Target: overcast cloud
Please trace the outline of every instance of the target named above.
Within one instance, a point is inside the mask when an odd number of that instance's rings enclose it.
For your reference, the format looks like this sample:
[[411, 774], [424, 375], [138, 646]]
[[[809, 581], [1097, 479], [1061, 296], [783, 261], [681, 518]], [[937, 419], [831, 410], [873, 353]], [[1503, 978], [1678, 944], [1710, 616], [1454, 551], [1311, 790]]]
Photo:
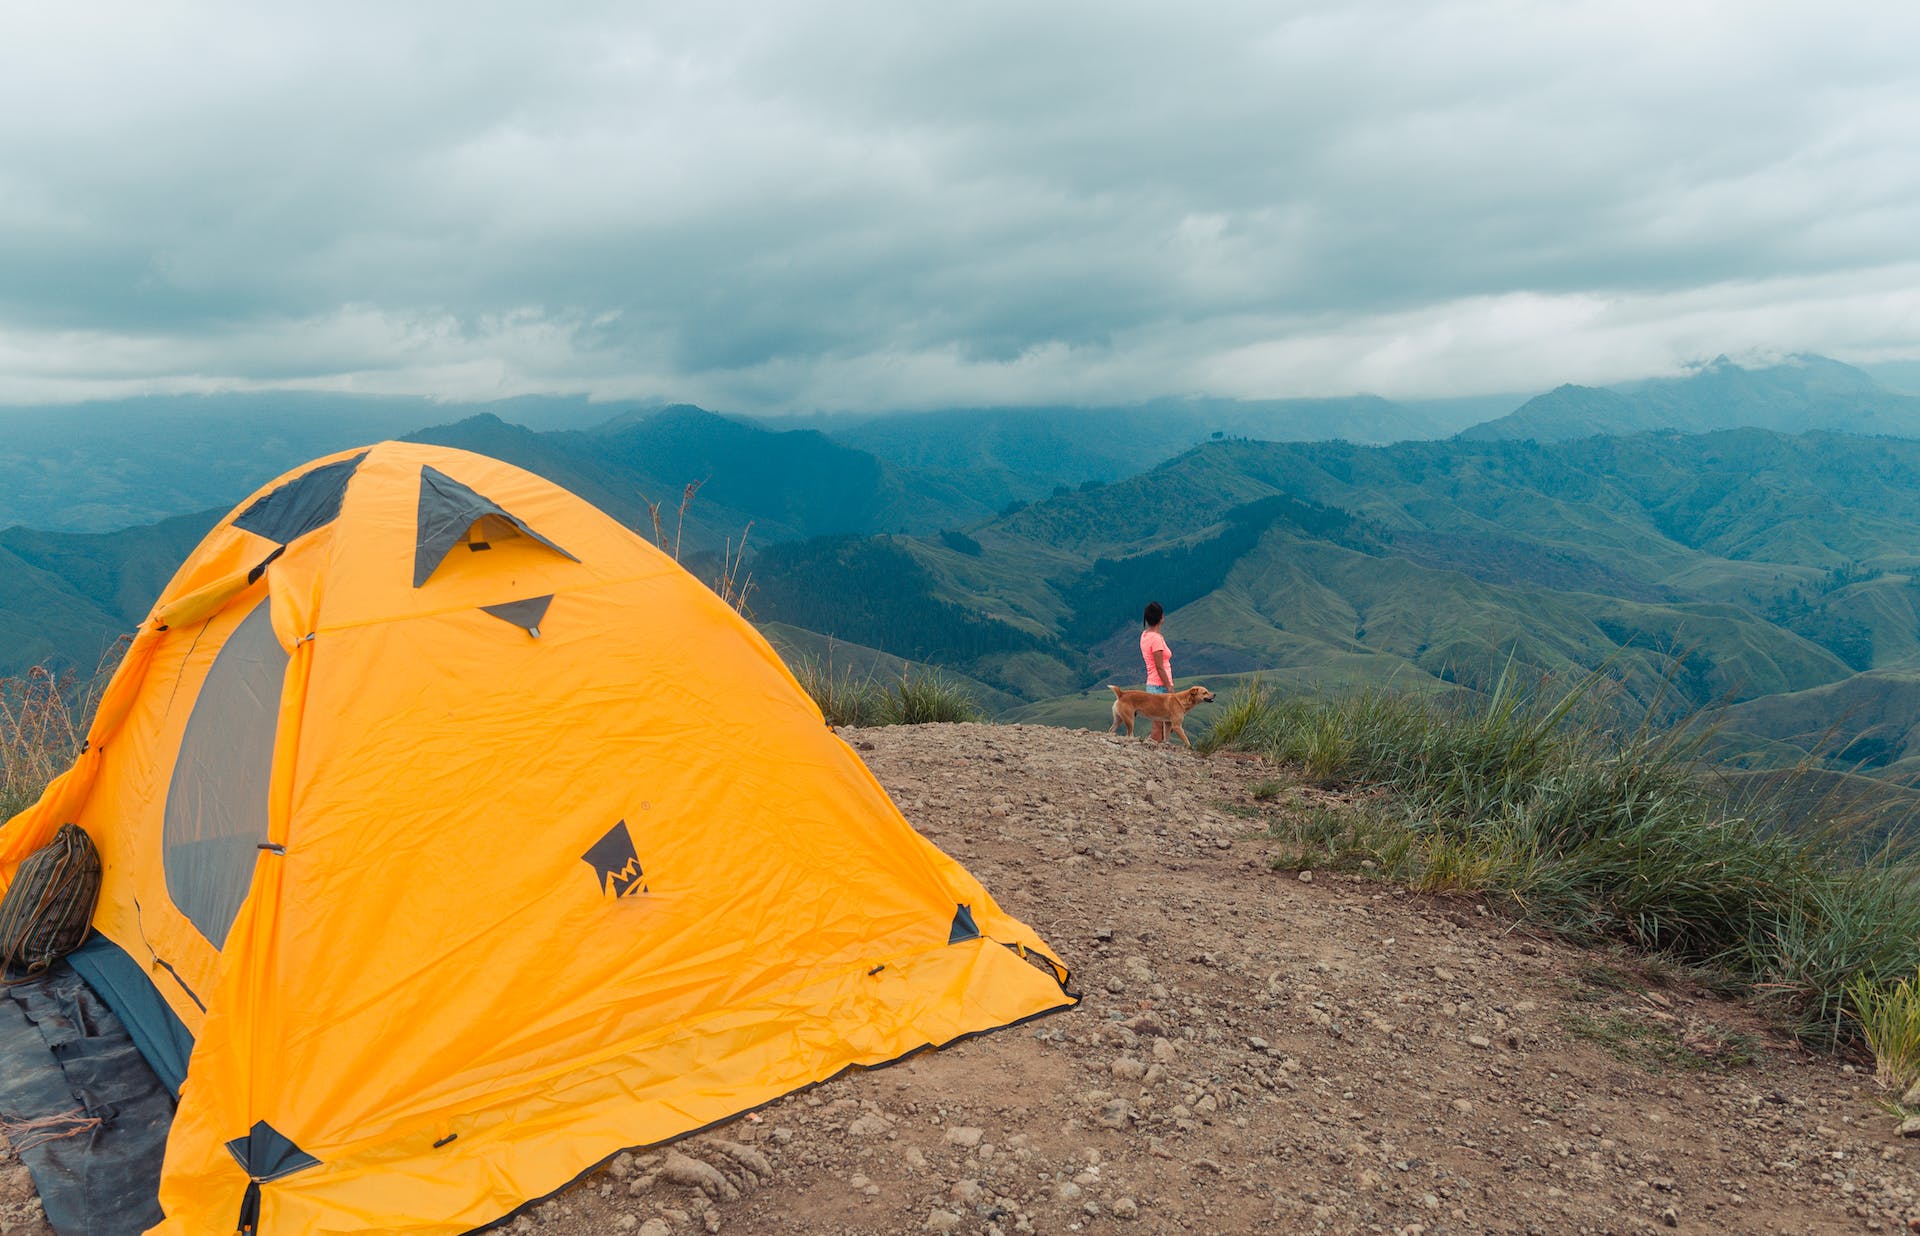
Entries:
[[678, 399], [747, 412], [1137, 400], [1163, 394], [1427, 396], [1535, 389], [1672, 372], [1691, 360], [1813, 351], [1855, 362], [1920, 357], [1920, 12], [1913, 3], [1581, 3], [912, 4], [524, 5], [10, 4], [0, 18], [0, 402], [44, 402], [150, 391], [306, 387], [473, 399], [545, 391]]

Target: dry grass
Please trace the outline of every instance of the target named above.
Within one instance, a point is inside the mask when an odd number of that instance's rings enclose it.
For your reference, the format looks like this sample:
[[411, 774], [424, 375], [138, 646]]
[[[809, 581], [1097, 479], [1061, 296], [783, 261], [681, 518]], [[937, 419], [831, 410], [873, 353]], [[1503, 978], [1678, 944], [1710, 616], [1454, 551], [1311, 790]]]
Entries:
[[131, 639], [123, 636], [103, 657], [93, 674], [84, 680], [72, 670], [57, 671], [45, 666], [34, 666], [20, 676], [0, 678], [0, 822], [7, 819], [35, 802], [49, 782], [71, 765], [81, 749], [98, 700]]

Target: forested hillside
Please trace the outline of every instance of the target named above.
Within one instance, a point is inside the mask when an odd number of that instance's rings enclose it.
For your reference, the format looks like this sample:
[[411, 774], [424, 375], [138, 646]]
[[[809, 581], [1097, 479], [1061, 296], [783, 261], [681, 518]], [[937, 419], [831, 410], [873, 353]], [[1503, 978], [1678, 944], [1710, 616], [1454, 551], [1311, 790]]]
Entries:
[[[1895, 777], [1920, 771], [1920, 745], [1901, 718], [1920, 660], [1920, 442], [1828, 432], [1653, 432], [1546, 443], [1505, 439], [1410, 440], [1387, 446], [1254, 440], [1223, 430], [1157, 466], [1116, 475], [1146, 418], [1074, 422], [1066, 410], [1025, 409], [972, 421], [931, 417], [836, 429], [780, 429], [683, 406], [625, 414], [593, 427], [536, 431], [489, 413], [413, 433], [413, 438], [491, 454], [551, 478], [651, 537], [658, 534], [696, 573], [714, 574], [720, 554], [747, 542], [754, 616], [797, 633], [796, 648], [830, 638], [868, 664], [944, 664], [1034, 717], [1097, 721], [1102, 679], [1136, 677], [1138, 611], [1148, 598], [1168, 606], [1178, 672], [1224, 682], [1248, 673], [1299, 686], [1381, 684], [1417, 691], [1473, 689], [1505, 671], [1564, 675], [1604, 666], [1632, 702], [1657, 705], [1663, 717], [1726, 703], [1726, 751], [1753, 764], [1776, 764], [1812, 750]], [[118, 533], [0, 532], [0, 674], [50, 660], [85, 672], [145, 606], [220, 510], [207, 510]], [[1676, 402], [1681, 390], [1773, 390], [1754, 415], [1815, 415], [1835, 389], [1860, 391], [1857, 373], [1825, 362], [1765, 371], [1717, 371], [1588, 400], [1594, 408]], [[1232, 416], [1305, 416], [1305, 407], [1191, 402], [1179, 410], [1188, 434]], [[1378, 400], [1315, 403], [1324, 424], [1346, 415], [1379, 427], [1414, 415]], [[1050, 461], [1060, 479], [1030, 501]], [[221, 509], [245, 497], [237, 478]]]
[[[959, 537], [887, 538], [895, 569], [873, 568], [879, 587], [808, 599], [805, 624], [887, 647], [874, 607], [923, 590], [966, 623], [995, 619], [1028, 632], [1036, 642], [1026, 650], [988, 649], [955, 663], [972, 675], [1033, 699], [1136, 669], [1130, 633], [1146, 598], [1163, 600], [1183, 675], [1263, 672], [1282, 681], [1315, 682], [1332, 666], [1346, 679], [1410, 686], [1486, 683], [1510, 665], [1522, 672], [1567, 674], [1606, 665], [1635, 701], [1660, 701], [1664, 712], [1799, 693], [1912, 664], [1920, 645], [1920, 443], [1828, 434], [1789, 436], [1753, 430], [1704, 435], [1655, 434], [1561, 444], [1424, 442], [1385, 447], [1220, 441], [1137, 477], [1065, 493], [966, 527]], [[760, 561], [762, 611], [788, 618], [783, 557]], [[1813, 726], [1746, 747], [1778, 755]]]

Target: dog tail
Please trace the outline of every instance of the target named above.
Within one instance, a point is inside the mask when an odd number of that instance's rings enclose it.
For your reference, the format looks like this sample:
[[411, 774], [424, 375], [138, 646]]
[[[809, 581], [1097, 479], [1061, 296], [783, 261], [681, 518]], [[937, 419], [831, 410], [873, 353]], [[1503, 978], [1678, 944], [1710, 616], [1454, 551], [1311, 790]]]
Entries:
[[1123, 689], [1117, 686], [1108, 683], [1108, 689], [1112, 691], [1117, 697], [1121, 694]]

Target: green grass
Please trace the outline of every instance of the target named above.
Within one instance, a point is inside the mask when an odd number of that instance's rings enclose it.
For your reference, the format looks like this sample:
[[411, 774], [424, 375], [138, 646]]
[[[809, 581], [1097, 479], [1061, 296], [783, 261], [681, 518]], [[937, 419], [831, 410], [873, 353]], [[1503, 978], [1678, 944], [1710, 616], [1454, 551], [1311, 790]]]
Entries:
[[1894, 1095], [1908, 1095], [1920, 1088], [1920, 973], [1894, 983], [1877, 985], [1862, 978], [1848, 987], [1852, 1013], [1876, 1059], [1878, 1081]]
[[850, 666], [835, 667], [831, 661], [805, 658], [795, 661], [792, 668], [797, 680], [813, 699], [828, 723], [835, 726], [860, 726], [877, 724], [879, 715], [878, 699], [871, 678], [858, 677]]
[[982, 720], [982, 711], [965, 686], [937, 669], [908, 667], [891, 679], [857, 675], [852, 668], [805, 657], [793, 666], [796, 678], [820, 708], [827, 722], [836, 726], [872, 726]]
[[1846, 819], [1788, 829], [1765, 795], [1732, 798], [1701, 760], [1703, 734], [1687, 727], [1621, 726], [1597, 675], [1569, 687], [1523, 686], [1509, 674], [1483, 697], [1420, 697], [1372, 691], [1337, 697], [1284, 697], [1256, 683], [1226, 699], [1202, 747], [1249, 750], [1292, 765], [1320, 784], [1389, 792], [1357, 809], [1288, 820], [1284, 833], [1299, 849], [1281, 859], [1365, 866], [1422, 890], [1484, 893], [1505, 901], [1514, 913], [1587, 943], [1610, 942], [1710, 971], [1776, 1007], [1808, 1040], [1831, 1043], [1858, 1035], [1846, 993], [1857, 983], [1877, 991], [1920, 968], [1920, 888], [1909, 856], [1887, 847], [1865, 853], [1846, 843]]
[[981, 710], [964, 688], [937, 669], [921, 668], [904, 672], [899, 679], [879, 685], [879, 724], [914, 724], [976, 721], [982, 718]]
[[1750, 1036], [1702, 1023], [1680, 1029], [1628, 1012], [1616, 1012], [1597, 1017], [1575, 1011], [1562, 1018], [1562, 1023], [1573, 1036], [1596, 1044], [1618, 1058], [1656, 1072], [1671, 1070], [1721, 1070], [1748, 1065], [1756, 1060], [1757, 1042]]

